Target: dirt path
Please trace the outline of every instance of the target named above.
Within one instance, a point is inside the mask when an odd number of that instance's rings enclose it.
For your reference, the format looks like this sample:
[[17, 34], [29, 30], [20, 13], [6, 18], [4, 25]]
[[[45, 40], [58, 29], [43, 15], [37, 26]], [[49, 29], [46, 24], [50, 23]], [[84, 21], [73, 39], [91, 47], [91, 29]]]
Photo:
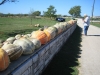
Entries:
[[[80, 74], [78, 75], [100, 75], [100, 28], [98, 28], [94, 26], [90, 25], [88, 32], [88, 36], [82, 36], [82, 39], [81, 46], [82, 44], [81, 49], [82, 51], [80, 56], [82, 57], [80, 58], [79, 59], [80, 65], [79, 72]], [[83, 28], [82, 20], [80, 19], [78, 19], [78, 25]]]

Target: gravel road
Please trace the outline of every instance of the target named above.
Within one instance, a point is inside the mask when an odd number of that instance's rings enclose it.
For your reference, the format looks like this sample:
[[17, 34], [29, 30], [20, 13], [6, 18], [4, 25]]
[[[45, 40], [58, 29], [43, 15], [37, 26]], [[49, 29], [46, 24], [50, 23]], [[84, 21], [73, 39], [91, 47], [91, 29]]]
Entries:
[[[79, 75], [100, 75], [100, 28], [90, 25], [89, 28], [87, 35], [89, 36], [82, 36], [82, 39], [81, 46], [82, 44], [81, 49], [82, 51], [80, 55], [81, 57], [79, 59], [80, 64], [79, 71]], [[83, 24], [81, 19], [78, 19], [78, 25], [83, 28]], [[83, 32], [82, 33], [83, 35]]]

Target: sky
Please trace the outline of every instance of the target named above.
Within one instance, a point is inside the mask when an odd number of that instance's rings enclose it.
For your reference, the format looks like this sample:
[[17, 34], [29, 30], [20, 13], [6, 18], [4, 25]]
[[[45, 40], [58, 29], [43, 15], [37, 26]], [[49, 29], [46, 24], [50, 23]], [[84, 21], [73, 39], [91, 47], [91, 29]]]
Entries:
[[[81, 15], [83, 16], [85, 14], [89, 15], [90, 17], [92, 13], [92, 10], [93, 2], [94, 0], [18, 0], [20, 2], [13, 2], [15, 3], [9, 2], [4, 3], [6, 4], [0, 5], [0, 13], [4, 13], [5, 14], [9, 13], [14, 14], [20, 14], [18, 13], [25, 14], [29, 14], [31, 10], [38, 11], [40, 11], [43, 15], [43, 11], [47, 11], [47, 9], [50, 5], [54, 6], [57, 11], [56, 14], [67, 15], [71, 15], [68, 13], [70, 9], [71, 8], [75, 6], [81, 6]], [[95, 0], [95, 4], [94, 7], [94, 11], [93, 15], [96, 16], [100, 16], [100, 0]]]

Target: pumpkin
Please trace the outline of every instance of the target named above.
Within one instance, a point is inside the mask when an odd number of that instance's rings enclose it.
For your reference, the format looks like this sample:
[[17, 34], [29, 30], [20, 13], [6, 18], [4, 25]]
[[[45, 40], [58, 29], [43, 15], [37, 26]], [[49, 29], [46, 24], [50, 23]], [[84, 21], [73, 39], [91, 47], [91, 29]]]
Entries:
[[67, 21], [67, 29], [71, 26]]
[[48, 42], [48, 38], [44, 31], [36, 31], [32, 34], [31, 38], [35, 38], [39, 40], [41, 43], [42, 44], [46, 44]]
[[6, 69], [9, 65], [10, 62], [8, 54], [7, 54], [5, 50], [4, 52], [4, 50], [0, 48], [0, 71], [2, 71]]
[[56, 29], [53, 27], [48, 27], [47, 31], [50, 33], [51, 37], [52, 40], [56, 35]]
[[44, 31], [48, 38], [48, 41], [52, 40], [51, 39], [51, 35], [46, 28]]
[[3, 45], [2, 48], [2, 49], [6, 51], [11, 61], [14, 60], [18, 59], [21, 55], [22, 55], [23, 51], [21, 46], [17, 46], [13, 44], [5, 44], [7, 45]]
[[37, 49], [41, 47], [41, 42], [37, 39], [33, 38], [29, 38], [30, 42], [31, 40], [35, 46], [35, 49]]
[[15, 37], [17, 39], [19, 39], [23, 36], [21, 34], [17, 34]]
[[62, 23], [59, 23], [59, 25], [62, 33], [64, 31], [64, 27]]
[[22, 38], [15, 40], [13, 44], [17, 45], [22, 47], [23, 53], [24, 55], [31, 54], [34, 52], [35, 48], [34, 44], [32, 43], [33, 42], [28, 39], [23, 37], [24, 38]]
[[74, 22], [75, 21], [71, 20], [67, 22], [71, 25], [75, 24], [74, 23]]
[[10, 37], [7, 39], [5, 40], [12, 44], [16, 39], [15, 37]]
[[64, 31], [67, 30], [67, 22], [63, 22], [62, 24], [64, 27]]
[[3, 45], [11, 44], [7, 41], [6, 41], [2, 43], [4, 44]]
[[31, 36], [33, 35], [35, 31], [32, 31]]
[[49, 26], [44, 26], [43, 29], [47, 29], [48, 27]]
[[23, 37], [28, 38], [30, 37], [27, 35], [23, 35]]
[[74, 22], [75, 25], [77, 22], [77, 20], [73, 20]]
[[45, 29], [43, 28], [39, 28], [39, 31], [43, 31]]
[[31, 34], [26, 34], [21, 37], [30, 38], [31, 36]]
[[27, 37], [31, 37], [31, 34], [25, 34], [29, 36]]
[[58, 31], [58, 33], [59, 35], [62, 31], [58, 23], [55, 25], [53, 26], [56, 27]]
[[56, 27], [52, 26], [52, 27], [54, 30], [57, 36], [58, 32], [58, 29]]

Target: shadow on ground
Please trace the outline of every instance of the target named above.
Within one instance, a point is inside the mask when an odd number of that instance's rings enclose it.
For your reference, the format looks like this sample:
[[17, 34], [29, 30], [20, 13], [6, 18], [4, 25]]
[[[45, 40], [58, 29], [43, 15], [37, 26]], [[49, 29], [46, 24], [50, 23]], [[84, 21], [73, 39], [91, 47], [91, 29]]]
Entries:
[[81, 51], [80, 48], [81, 44], [80, 46], [81, 38], [81, 30], [79, 26], [78, 25], [74, 32], [62, 47], [60, 51], [59, 50], [58, 54], [56, 54], [50, 63], [47, 67], [42, 74], [43, 75], [78, 75], [78, 69], [77, 71], [76, 66], [78, 66], [79, 65], [78, 58], [80, 58]]

